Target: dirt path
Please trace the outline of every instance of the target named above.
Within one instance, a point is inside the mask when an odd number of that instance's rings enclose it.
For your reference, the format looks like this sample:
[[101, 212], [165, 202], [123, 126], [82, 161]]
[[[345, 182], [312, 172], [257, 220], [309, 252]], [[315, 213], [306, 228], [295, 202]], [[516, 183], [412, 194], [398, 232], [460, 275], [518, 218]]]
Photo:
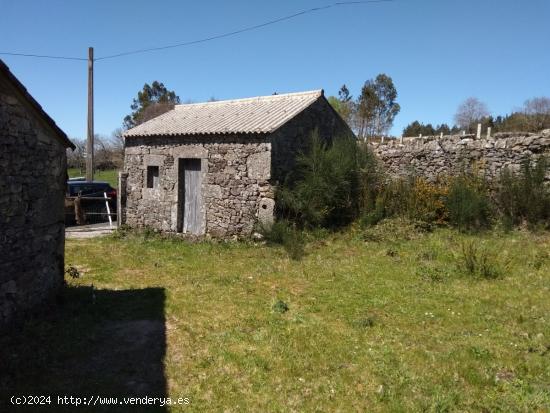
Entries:
[[85, 225], [77, 226], [67, 226], [65, 230], [66, 238], [71, 239], [76, 239], [83, 238], [81, 239], [91, 238], [108, 235], [112, 233], [116, 228], [116, 222], [113, 223], [112, 227], [110, 227], [108, 222], [106, 223], [102, 223]]

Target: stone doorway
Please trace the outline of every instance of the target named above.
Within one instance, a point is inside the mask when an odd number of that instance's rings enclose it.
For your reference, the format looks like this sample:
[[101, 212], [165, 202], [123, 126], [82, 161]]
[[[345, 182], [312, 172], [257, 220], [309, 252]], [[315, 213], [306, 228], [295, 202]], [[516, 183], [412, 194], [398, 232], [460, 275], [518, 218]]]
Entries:
[[202, 202], [202, 194], [201, 188], [202, 184], [201, 159], [192, 158], [178, 159], [178, 232], [187, 233], [195, 235], [202, 234], [203, 225]]

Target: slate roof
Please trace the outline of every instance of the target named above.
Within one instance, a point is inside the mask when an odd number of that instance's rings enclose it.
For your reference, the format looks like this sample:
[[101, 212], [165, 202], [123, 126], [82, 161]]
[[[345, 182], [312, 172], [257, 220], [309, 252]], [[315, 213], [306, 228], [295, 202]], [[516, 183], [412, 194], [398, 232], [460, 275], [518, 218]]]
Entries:
[[168, 135], [190, 135], [247, 133], [254, 134], [271, 133], [290, 120], [323, 96], [323, 90], [315, 90], [313, 91], [273, 95], [231, 100], [191, 104], [176, 105], [174, 109], [129, 130], [124, 133], [124, 137], [141, 136]]
[[58, 138], [65, 146], [74, 150], [75, 146], [69, 139], [66, 134], [62, 131], [52, 118], [44, 111], [42, 107], [30, 94], [25, 87], [15, 76], [10, 70], [8, 66], [0, 59], [0, 75], [6, 78], [32, 107], [37, 111], [39, 116], [51, 127]]

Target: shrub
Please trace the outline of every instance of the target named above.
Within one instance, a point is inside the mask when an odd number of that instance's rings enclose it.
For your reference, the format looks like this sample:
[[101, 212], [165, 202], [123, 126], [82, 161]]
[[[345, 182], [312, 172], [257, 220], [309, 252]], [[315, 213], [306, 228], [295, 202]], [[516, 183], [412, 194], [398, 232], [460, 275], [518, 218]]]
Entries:
[[417, 222], [442, 224], [447, 220], [447, 213], [445, 207], [444, 200], [448, 190], [446, 184], [442, 182], [431, 183], [421, 178], [415, 177], [407, 179], [400, 179], [387, 182], [383, 188], [379, 193], [374, 207], [364, 213], [362, 219], [362, 223], [367, 226], [376, 224], [383, 219], [396, 216], [402, 217]]
[[471, 276], [475, 276], [487, 279], [492, 279], [499, 278], [502, 274], [502, 269], [494, 256], [489, 253], [486, 249], [481, 247], [474, 241], [469, 241], [462, 243], [461, 252], [459, 258], [459, 269]]
[[521, 167], [519, 173], [515, 174], [508, 169], [506, 169], [501, 173], [496, 194], [496, 199], [499, 211], [502, 215], [504, 224], [508, 226], [520, 225], [525, 222], [530, 226], [535, 226], [541, 224], [549, 228], [550, 226], [550, 185], [545, 183], [545, 176], [550, 166], [547, 158], [542, 157], [535, 164], [529, 160], [525, 161]]
[[78, 268], [72, 265], [70, 265], [66, 268], [65, 273], [73, 278], [80, 278], [81, 274]]
[[315, 132], [311, 138], [309, 152], [298, 156], [295, 173], [287, 177], [286, 181], [277, 193], [278, 215], [302, 227], [314, 228], [319, 226], [329, 228], [339, 227], [349, 224], [358, 216], [362, 206], [366, 201], [365, 189], [370, 183], [374, 178], [370, 172], [371, 166], [376, 163], [374, 157], [366, 147], [359, 146], [355, 138], [351, 136], [336, 137], [331, 143], [323, 142]]
[[281, 220], [272, 224], [270, 228], [261, 228], [260, 231], [268, 243], [282, 245], [285, 250], [291, 259], [298, 260], [304, 256], [305, 252], [305, 244], [306, 242], [302, 232], [300, 231], [286, 220]]
[[289, 307], [288, 304], [283, 301], [279, 299], [272, 305], [272, 311], [281, 314], [287, 313], [285, 312], [289, 311]]
[[530, 265], [536, 269], [537, 270], [538, 270], [544, 266], [546, 262], [550, 261], [550, 252], [541, 250], [536, 252]]
[[446, 184], [442, 182], [431, 183], [421, 178], [415, 178], [413, 181], [412, 189], [407, 207], [408, 209], [408, 217], [414, 220], [428, 223], [443, 224], [447, 219], [447, 213], [444, 201], [449, 189]]
[[369, 227], [364, 230], [361, 235], [361, 239], [367, 242], [383, 242], [399, 240], [412, 240], [420, 238], [425, 234], [426, 230], [425, 226], [420, 223], [414, 222], [402, 217], [383, 219], [378, 225]]
[[445, 205], [448, 212], [449, 223], [461, 230], [479, 230], [490, 226], [491, 213], [490, 200], [487, 187], [485, 180], [473, 174], [463, 174], [451, 181]]
[[439, 265], [433, 263], [429, 264], [421, 264], [417, 269], [417, 274], [423, 279], [430, 282], [442, 282], [451, 279], [452, 275], [451, 271], [443, 265]]

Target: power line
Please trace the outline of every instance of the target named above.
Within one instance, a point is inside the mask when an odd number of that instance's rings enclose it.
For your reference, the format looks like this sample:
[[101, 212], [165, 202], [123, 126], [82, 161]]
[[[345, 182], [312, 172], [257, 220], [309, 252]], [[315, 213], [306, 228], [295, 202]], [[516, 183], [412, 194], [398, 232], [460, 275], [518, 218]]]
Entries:
[[246, 32], [251, 31], [298, 17], [304, 15], [320, 11], [339, 6], [360, 4], [373, 3], [392, 2], [396, 0], [361, 0], [359, 1], [353, 1], [339, 2], [324, 6], [312, 8], [279, 18], [263, 23], [222, 34], [196, 40], [158, 47], [134, 50], [97, 58], [96, 60], [102, 60], [114, 58], [141, 53], [168, 49], [192, 45], [232, 36]]
[[46, 55], [28, 54], [22, 53], [4, 52], [0, 52], [0, 55], [7, 55], [16, 56], [29, 57], [42, 58], [53, 59], [72, 60], [76, 60], [85, 61], [88, 59], [84, 58], [75, 57], [61, 56]]
[[[356, 1], [349, 1], [337, 2], [324, 6], [312, 8], [262, 23], [233, 31], [200, 39], [163, 46], [157, 47], [140, 49], [99, 57], [94, 60], [97, 61], [116, 58], [136, 54], [187, 46], [206, 42], [232, 36], [251, 31], [292, 19], [308, 14], [332, 8], [349, 5], [355, 5], [373, 3], [379, 3], [392, 2], [397, 0], [358, 0]], [[76, 57], [43, 55], [6, 52], [0, 52], [0, 55], [7, 55], [28, 57], [85, 61], [89, 59]]]

